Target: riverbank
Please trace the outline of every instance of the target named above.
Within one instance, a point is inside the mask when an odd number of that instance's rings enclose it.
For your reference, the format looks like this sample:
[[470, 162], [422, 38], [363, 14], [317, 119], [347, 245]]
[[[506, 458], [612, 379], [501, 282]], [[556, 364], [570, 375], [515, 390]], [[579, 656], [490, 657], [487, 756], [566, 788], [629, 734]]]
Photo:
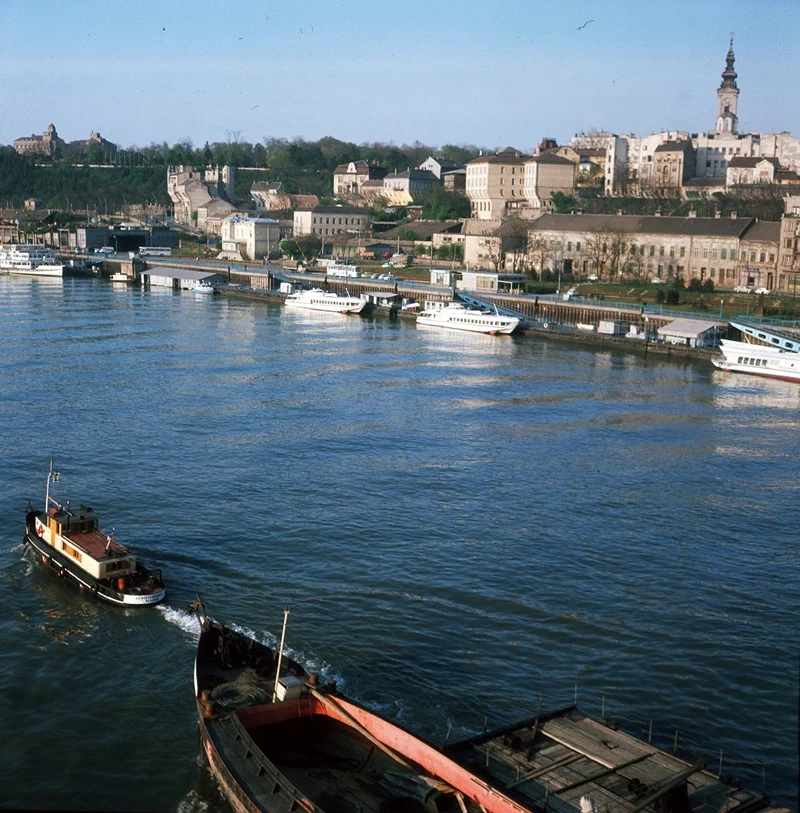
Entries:
[[[521, 335], [605, 349], [610, 348], [642, 354], [646, 357], [651, 354], [668, 359], [672, 358], [684, 360], [702, 360], [709, 361], [716, 352], [711, 350], [634, 338], [593, 333], [551, 323], [546, 326], [540, 323], [529, 323]], [[236, 299], [244, 299], [274, 304], [284, 304], [287, 295], [275, 290], [245, 288], [234, 286], [221, 286], [217, 289], [221, 295]], [[416, 314], [412, 311], [403, 311], [399, 309], [382, 306], [372, 306], [362, 314], [370, 317], [416, 321]]]

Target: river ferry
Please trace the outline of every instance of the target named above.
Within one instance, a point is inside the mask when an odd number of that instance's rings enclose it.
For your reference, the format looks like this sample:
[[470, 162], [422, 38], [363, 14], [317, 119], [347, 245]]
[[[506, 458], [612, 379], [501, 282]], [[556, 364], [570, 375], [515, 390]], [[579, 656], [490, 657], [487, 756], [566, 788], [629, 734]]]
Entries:
[[58, 474], [53, 472], [51, 460], [47, 481], [44, 512], [31, 509], [27, 514], [24, 541], [31, 546], [40, 561], [51, 568], [57, 575], [78, 585], [80, 589], [112, 604], [128, 607], [156, 605], [165, 598], [166, 593], [160, 571], [147, 569], [124, 545], [99, 529], [99, 516], [89, 507], [70, 508], [69, 502], [63, 505], [50, 496], [50, 482], [58, 482]]
[[43, 246], [25, 245], [8, 245], [0, 247], [0, 272], [33, 276], [58, 277], [63, 277], [63, 265], [57, 264], [55, 252]]
[[310, 310], [348, 314], [359, 314], [367, 304], [365, 300], [357, 297], [347, 296], [342, 296], [332, 292], [327, 292], [321, 289], [315, 288], [310, 290], [298, 291], [287, 296], [285, 303], [286, 307], [291, 307]]
[[333, 682], [323, 688], [300, 664], [282, 655], [283, 641], [278, 652], [209, 618], [201, 599], [196, 607], [202, 629], [196, 653], [194, 681], [202, 750], [225, 798], [236, 813], [288, 813], [293, 810], [314, 813], [424, 813], [524, 813], [528, 810], [432, 745], [338, 693]]
[[718, 369], [776, 379], [800, 382], [800, 353], [769, 346], [723, 339], [720, 343], [721, 354], [711, 358], [712, 362]]
[[440, 308], [432, 308], [428, 307], [417, 315], [417, 326], [432, 327], [481, 333], [490, 335], [503, 334], [509, 334], [518, 328], [520, 322], [519, 318], [467, 308], [463, 303], [451, 302]]

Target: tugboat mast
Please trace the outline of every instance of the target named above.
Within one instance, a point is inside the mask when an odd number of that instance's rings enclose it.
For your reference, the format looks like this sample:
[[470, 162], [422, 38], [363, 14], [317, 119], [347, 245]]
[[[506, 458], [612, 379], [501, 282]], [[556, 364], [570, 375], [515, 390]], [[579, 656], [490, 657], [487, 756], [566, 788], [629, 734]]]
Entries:
[[59, 472], [53, 472], [53, 459], [51, 455], [46, 487], [45, 516], [49, 513], [49, 507], [50, 499], [49, 494], [50, 482], [58, 482], [59, 478]]

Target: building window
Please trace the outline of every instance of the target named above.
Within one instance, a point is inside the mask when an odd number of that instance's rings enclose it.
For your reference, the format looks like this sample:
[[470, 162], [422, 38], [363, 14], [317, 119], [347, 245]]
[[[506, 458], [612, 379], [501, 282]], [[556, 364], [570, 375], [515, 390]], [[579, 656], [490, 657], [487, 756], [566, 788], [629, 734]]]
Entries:
[[652, 244], [649, 248], [649, 254], [651, 257], [655, 255], [655, 246], [652, 246]]
[[766, 254], [765, 252], [761, 252], [760, 255], [760, 262], [763, 263], [766, 261]]
[[722, 250], [721, 248], [721, 259], [723, 259], [723, 260], [727, 258], [727, 251], [724, 247]]
[[670, 257], [674, 257], [675, 255], [675, 250], [674, 246], [671, 246], [669, 255]]
[[572, 250], [572, 242], [570, 241], [568, 241], [567, 246], [567, 250], [571, 252]]
[[730, 258], [731, 260], [735, 260], [736, 258], [736, 249], [731, 249], [730, 252]]
[[581, 243], [582, 242], [578, 241], [576, 243], [576, 251], [579, 252], [581, 251]]
[[774, 253], [770, 253], [769, 256], [769, 261], [772, 265], [775, 261], [775, 257]]

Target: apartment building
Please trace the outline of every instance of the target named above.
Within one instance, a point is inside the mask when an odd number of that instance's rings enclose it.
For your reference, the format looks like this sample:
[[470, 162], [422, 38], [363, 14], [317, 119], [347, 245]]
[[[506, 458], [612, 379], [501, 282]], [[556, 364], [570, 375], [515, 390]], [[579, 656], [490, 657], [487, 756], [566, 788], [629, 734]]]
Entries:
[[308, 210], [294, 211], [294, 236], [313, 235], [322, 237], [342, 234], [356, 236], [369, 233], [370, 225], [369, 212], [363, 208], [347, 206], [334, 206], [320, 205]]
[[[759, 224], [754, 240], [759, 246], [769, 239], [770, 229], [752, 218], [722, 217], [709, 218], [618, 215], [565, 215], [549, 214], [531, 223], [528, 245], [536, 269], [551, 267], [581, 275], [593, 273], [603, 277], [622, 272], [645, 279], [712, 279], [716, 285], [732, 288], [741, 283], [742, 253], [742, 242], [749, 229]], [[778, 246], [774, 243], [772, 252], [766, 251], [764, 272]]]
[[483, 220], [495, 220], [517, 212], [527, 206], [524, 188], [524, 164], [532, 157], [510, 147], [497, 153], [482, 155], [467, 164], [465, 192], [470, 201], [472, 218]]

